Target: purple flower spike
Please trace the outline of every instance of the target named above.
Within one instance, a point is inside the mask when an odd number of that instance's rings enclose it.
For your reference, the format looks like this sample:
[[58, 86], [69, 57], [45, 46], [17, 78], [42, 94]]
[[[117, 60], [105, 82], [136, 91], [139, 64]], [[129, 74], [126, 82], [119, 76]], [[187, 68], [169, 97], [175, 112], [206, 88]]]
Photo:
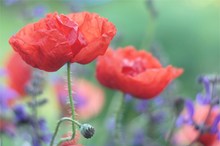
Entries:
[[204, 87], [206, 91], [206, 94], [210, 95], [211, 91], [210, 86], [210, 82], [208, 78], [204, 76], [205, 77], [200, 77], [199, 79], [199, 83], [203, 83]]
[[9, 104], [11, 100], [15, 99], [18, 95], [15, 91], [7, 87], [1, 86], [0, 87], [0, 113], [3, 112], [4, 112], [9, 108]]
[[42, 135], [40, 139], [45, 143], [49, 143], [51, 141], [52, 135], [49, 133]]
[[125, 102], [129, 102], [133, 99], [132, 95], [128, 94], [125, 94]]
[[[212, 125], [211, 132], [213, 133], [217, 133], [218, 131], [218, 127], [220, 120], [220, 113], [216, 118]], [[219, 130], [219, 132], [220, 132], [220, 131]]]
[[198, 93], [196, 97], [196, 101], [201, 104], [204, 105], [210, 104], [211, 100], [211, 97], [209, 96], [204, 95], [200, 93]]
[[205, 90], [205, 94], [199, 93], [197, 94], [196, 98], [197, 102], [203, 105], [206, 104], [210, 104], [211, 100], [211, 95], [210, 80], [207, 78], [209, 77], [203, 76], [205, 77], [200, 77], [198, 80], [200, 84], [201, 82], [204, 86]]
[[182, 126], [183, 124], [187, 124], [191, 125], [195, 122], [193, 122], [194, 108], [193, 102], [190, 100], [186, 100], [185, 103], [185, 107], [187, 111], [187, 114], [185, 115], [181, 115], [177, 118], [176, 125], [178, 127]]
[[20, 1], [18, 0], [4, 0], [4, 4], [7, 6], [10, 6]]
[[220, 142], [220, 132], [218, 132], [217, 137]]
[[142, 100], [138, 101], [135, 107], [136, 111], [140, 113], [142, 113], [146, 111], [148, 106], [148, 101], [146, 100]]
[[47, 124], [45, 120], [46, 119], [42, 119], [42, 118], [38, 120], [38, 124], [41, 131], [47, 131], [48, 129]]
[[192, 101], [190, 100], [186, 100], [185, 102], [185, 106], [187, 110], [189, 118], [189, 120], [192, 120], [193, 119], [194, 111], [194, 106]]
[[162, 112], [158, 112], [153, 115], [152, 115], [151, 119], [152, 118], [151, 120], [156, 124], [158, 124], [162, 122], [165, 118], [166, 113], [165, 115], [165, 113], [161, 111]]
[[116, 128], [115, 121], [115, 117], [111, 117], [107, 120], [106, 125], [106, 127], [108, 131], [113, 132], [114, 132], [115, 126]]
[[145, 135], [143, 131], [142, 130], [138, 130], [138, 132], [137, 130], [134, 136], [133, 145], [134, 146], [138, 146], [143, 145], [145, 140], [145, 136], [143, 135]]
[[41, 18], [42, 17], [46, 14], [47, 10], [47, 8], [43, 5], [37, 5], [39, 6], [35, 6], [32, 11], [33, 18], [34, 17]]
[[184, 123], [185, 125], [185, 120], [183, 116], [181, 115], [177, 118], [176, 122], [176, 126], [179, 127], [181, 127]]
[[42, 134], [41, 133], [40, 139], [45, 143], [49, 143], [51, 139], [52, 136], [49, 131], [49, 128], [48, 128], [46, 120], [41, 118], [41, 119], [38, 120], [38, 125], [40, 130]]
[[14, 110], [13, 108], [15, 115], [15, 119], [17, 124], [28, 123], [31, 121], [29, 116], [28, 115], [25, 111], [24, 107], [21, 105], [16, 105], [18, 106], [14, 107]]
[[154, 103], [158, 106], [159, 106], [163, 105], [164, 101], [164, 99], [160, 96], [154, 99]]

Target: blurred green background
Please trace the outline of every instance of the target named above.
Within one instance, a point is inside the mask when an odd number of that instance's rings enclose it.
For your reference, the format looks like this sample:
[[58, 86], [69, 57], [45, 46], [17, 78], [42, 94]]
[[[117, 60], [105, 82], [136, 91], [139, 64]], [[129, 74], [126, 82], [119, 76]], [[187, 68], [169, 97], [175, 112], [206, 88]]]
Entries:
[[[128, 45], [132, 45], [139, 49], [145, 49], [151, 51], [162, 60], [163, 64], [171, 64], [175, 66], [184, 68], [184, 74], [179, 78], [180, 88], [180, 95], [189, 96], [194, 97], [200, 87], [196, 83], [196, 79], [199, 75], [208, 74], [220, 73], [220, 0], [16, 0], [11, 4], [6, 3], [11, 0], [0, 0], [0, 67], [4, 67], [5, 62], [12, 49], [7, 40], [22, 27], [27, 24], [38, 20], [41, 16], [30, 15], [36, 7], [43, 8], [43, 14], [56, 11], [66, 14], [71, 12], [80, 11], [84, 11], [95, 12], [107, 18], [116, 25], [118, 32], [112, 44], [112, 47], [124, 47]], [[95, 70], [95, 63], [93, 63], [84, 67], [89, 68], [94, 72]], [[49, 120], [53, 128], [57, 122], [53, 120]], [[107, 116], [104, 108], [103, 114], [99, 118], [101, 119]], [[96, 81], [94, 76], [89, 76], [90, 80]], [[107, 97], [113, 96], [112, 94], [108, 94]], [[49, 109], [51, 113], [55, 109]], [[101, 139], [96, 137], [95, 140], [99, 140]], [[96, 123], [96, 125], [103, 124], [101, 123]], [[87, 143], [91, 143], [90, 139]], [[98, 131], [101, 133], [104, 131]]]
[[[184, 68], [185, 72], [181, 78], [181, 82], [183, 82], [184, 94], [192, 93], [196, 85], [194, 82], [196, 77], [201, 74], [214, 73], [220, 73], [220, 67], [220, 0], [152, 0], [152, 4], [149, 5], [149, 0], [71, 0], [19, 0], [11, 5], [5, 5], [4, 0], [1, 0], [0, 15], [0, 36], [1, 44], [0, 48], [1, 52], [0, 55], [1, 67], [7, 54], [12, 50], [8, 43], [8, 39], [22, 27], [26, 24], [37, 20], [37, 18], [33, 19], [25, 18], [29, 11], [36, 6], [44, 6], [47, 12], [52, 12], [57, 11], [64, 14], [69, 13], [72, 11], [87, 11], [99, 13], [102, 16], [106, 17], [115, 24], [118, 30], [117, 36], [115, 39], [114, 47], [123, 47], [127, 45], [133, 45], [140, 49], [150, 50], [150, 47], [154, 46], [159, 47], [159, 51], [166, 59], [168, 64], [172, 64], [175, 66]], [[154, 13], [156, 10], [157, 15], [156, 17], [152, 16], [152, 12]]]

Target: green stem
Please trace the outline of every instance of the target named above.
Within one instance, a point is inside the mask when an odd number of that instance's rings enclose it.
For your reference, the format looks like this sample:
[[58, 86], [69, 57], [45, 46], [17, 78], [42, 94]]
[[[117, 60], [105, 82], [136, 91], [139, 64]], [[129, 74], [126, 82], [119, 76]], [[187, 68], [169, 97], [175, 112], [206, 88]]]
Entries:
[[[68, 141], [74, 139], [71, 137], [66, 137], [68, 138], [63, 138], [58, 142], [57, 146], [61, 145], [63, 142]], [[74, 120], [71, 119], [72, 123], [75, 124], [80, 128], [82, 124], [81, 125], [78, 121]]]
[[176, 119], [177, 121], [177, 117], [178, 116], [174, 115], [171, 127], [169, 132], [168, 133], [166, 140], [166, 146], [172, 145], [171, 144], [171, 140], [175, 129]]
[[[72, 118], [65, 117], [61, 119], [60, 119], [57, 124], [56, 128], [51, 141], [50, 146], [53, 146], [54, 141], [57, 134], [60, 126], [62, 122], [66, 121], [70, 121], [72, 124], [76, 124], [80, 129], [81, 125], [78, 121], [77, 121], [70, 119]], [[72, 138], [68, 139], [66, 140], [72, 140], [70, 139]]]
[[31, 109], [32, 109], [32, 115], [34, 123], [34, 127], [33, 125], [34, 129], [34, 133], [37, 138], [38, 141], [41, 146], [41, 140], [38, 138], [40, 135], [38, 122], [37, 111], [37, 97], [35, 96], [32, 97], [33, 105]]
[[125, 145], [122, 139], [122, 123], [124, 112], [125, 100], [124, 102], [125, 98], [125, 93], [124, 95], [119, 102], [119, 106], [117, 112], [116, 111], [115, 123], [116, 121], [115, 125], [116, 123], [115, 135], [116, 145], [124, 146]]
[[[67, 76], [68, 88], [68, 92], [70, 104], [71, 112], [72, 116], [72, 120], [76, 119], [74, 118], [75, 116], [75, 112], [74, 103], [72, 95], [72, 91], [71, 78], [71, 69], [70, 71], [71, 64], [69, 61], [67, 64]], [[73, 139], [75, 136], [75, 125], [76, 124], [72, 123], [72, 135], [71, 139]]]
[[68, 120], [66, 121], [71, 121], [72, 123], [72, 134], [71, 138], [66, 138], [66, 139], [61, 141], [58, 145], [64, 141], [70, 140], [74, 138], [75, 136], [75, 124], [79, 126], [80, 128], [81, 124], [73, 119], [75, 119], [75, 112], [74, 103], [72, 95], [72, 91], [71, 78], [71, 69], [70, 71], [71, 65], [69, 61], [67, 64], [67, 75], [68, 89], [68, 93], [70, 104], [71, 112], [71, 116], [72, 114], [71, 118], [68, 118], [66, 117], [59, 120], [53, 136], [51, 141], [50, 146], [53, 146], [54, 141], [58, 131], [59, 127], [62, 122]]

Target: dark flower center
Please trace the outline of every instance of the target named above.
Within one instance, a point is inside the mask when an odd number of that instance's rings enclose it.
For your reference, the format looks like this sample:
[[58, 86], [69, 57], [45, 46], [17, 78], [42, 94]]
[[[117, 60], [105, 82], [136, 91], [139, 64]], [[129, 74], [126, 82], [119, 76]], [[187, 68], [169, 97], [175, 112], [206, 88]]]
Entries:
[[127, 75], [134, 76], [135, 76], [145, 71], [146, 69], [146, 67], [142, 59], [140, 58], [136, 58], [138, 59], [132, 60], [125, 59], [123, 60], [122, 73], [123, 73]]

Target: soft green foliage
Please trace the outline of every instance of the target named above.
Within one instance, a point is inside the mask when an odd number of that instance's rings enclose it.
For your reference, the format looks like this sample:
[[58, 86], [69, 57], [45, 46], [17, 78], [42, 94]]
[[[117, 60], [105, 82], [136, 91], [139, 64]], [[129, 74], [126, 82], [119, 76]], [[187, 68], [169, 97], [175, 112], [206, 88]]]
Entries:
[[[135, 46], [139, 49], [153, 50], [151, 47], [155, 45], [159, 47], [154, 53], [164, 57], [165, 64], [169, 64], [171, 63], [175, 66], [184, 68], [184, 73], [179, 80], [181, 91], [177, 94], [181, 95], [194, 96], [198, 87], [195, 80], [198, 75], [209, 73], [220, 73], [220, 2], [216, 0], [156, 0], [153, 4], [158, 14], [156, 17], [153, 17], [145, 0], [108, 0], [99, 4], [92, 4], [92, 2], [85, 1], [81, 2], [82, 7], [82, 11], [86, 11], [95, 12], [107, 18], [116, 25], [118, 31], [112, 45], [114, 47], [123, 47], [129, 45]], [[22, 3], [16, 3], [10, 6], [5, 6], [2, 0], [0, 1], [0, 38], [1, 42], [0, 51], [0, 67], [4, 67], [5, 60], [12, 50], [7, 40], [22, 27], [28, 23], [35, 21], [37, 19], [25, 19], [22, 14], [24, 9], [30, 9], [39, 4], [44, 5], [48, 8], [48, 12], [70, 13], [69, 5], [67, 4], [68, 0], [26, 0], [25, 5]], [[96, 133], [91, 140], [83, 140], [83, 144], [86, 146], [93, 146], [96, 144], [102, 146], [106, 139], [108, 139], [107, 130], [101, 127], [105, 125], [106, 117], [111, 116], [109, 110], [112, 110], [112, 104], [117, 97], [119, 93], [113, 93], [111, 90], [105, 89], [107, 94], [106, 103], [102, 112], [98, 117], [91, 119], [90, 123], [96, 128]], [[38, 111], [46, 117], [53, 132], [58, 115], [57, 113], [57, 106], [53, 102]], [[126, 110], [127, 120], [134, 118], [135, 116], [128, 107]], [[95, 71], [94, 67], [94, 63], [84, 66], [90, 69], [91, 72]], [[49, 98], [53, 99], [54, 94], [47, 93], [50, 89], [46, 87], [45, 91]], [[96, 82], [94, 72], [93, 76], [89, 75], [86, 78]], [[132, 129], [134, 124], [132, 121], [130, 124]], [[146, 121], [143, 122], [143, 118], [139, 121], [146, 124]], [[12, 144], [6, 144], [2, 146], [7, 146]], [[157, 137], [159, 141], [162, 137]], [[44, 111], [47, 111], [46, 116]]]

